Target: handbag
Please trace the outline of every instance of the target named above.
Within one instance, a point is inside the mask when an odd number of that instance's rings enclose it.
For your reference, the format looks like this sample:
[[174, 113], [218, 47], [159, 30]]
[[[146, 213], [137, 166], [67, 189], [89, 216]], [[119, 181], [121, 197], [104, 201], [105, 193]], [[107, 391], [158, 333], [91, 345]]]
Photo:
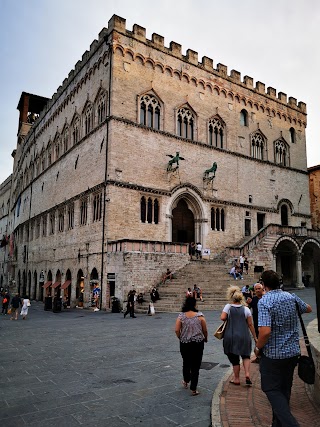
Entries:
[[220, 325], [215, 332], [214, 335], [217, 339], [223, 339], [225, 331], [226, 326], [227, 324], [227, 320], [226, 320], [221, 324]]
[[312, 354], [308, 337], [302, 317], [300, 311], [297, 301], [296, 302], [296, 306], [301, 325], [302, 330], [308, 354], [308, 356], [301, 355], [298, 360], [298, 375], [302, 381], [308, 384], [314, 384], [315, 380], [315, 366]]

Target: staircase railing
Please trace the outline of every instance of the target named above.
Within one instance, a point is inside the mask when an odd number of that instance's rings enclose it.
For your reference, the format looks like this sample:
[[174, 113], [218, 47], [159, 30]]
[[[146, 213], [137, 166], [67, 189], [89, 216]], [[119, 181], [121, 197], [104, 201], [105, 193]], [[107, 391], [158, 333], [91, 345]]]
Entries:
[[249, 254], [253, 249], [262, 239], [268, 235], [276, 235], [280, 236], [283, 235], [320, 238], [320, 231], [309, 229], [305, 227], [301, 227], [287, 226], [276, 224], [269, 224], [265, 226], [252, 236], [248, 237], [248, 239], [238, 244], [228, 247], [229, 252], [230, 256], [235, 257], [239, 257], [239, 255], [244, 253]]

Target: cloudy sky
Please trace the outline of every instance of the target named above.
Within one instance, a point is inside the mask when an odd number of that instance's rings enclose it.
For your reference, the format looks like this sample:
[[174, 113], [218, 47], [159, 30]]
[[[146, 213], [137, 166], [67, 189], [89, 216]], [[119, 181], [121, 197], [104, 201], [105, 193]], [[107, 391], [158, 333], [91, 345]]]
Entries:
[[13, 161], [11, 154], [16, 145], [18, 121], [17, 105], [22, 91], [50, 98], [102, 29], [106, 27], [111, 16], [116, 14], [126, 19], [128, 30], [136, 23], [147, 29], [147, 38], [151, 38], [153, 32], [164, 36], [166, 47], [172, 40], [182, 44], [183, 53], [189, 48], [198, 52], [200, 61], [203, 55], [212, 58], [215, 64], [222, 63], [228, 66], [228, 70], [234, 69], [259, 81], [301, 101], [306, 102], [308, 115], [307, 138], [308, 166], [320, 165], [320, 47], [320, 2], [316, 0], [162, 0], [155, 1], [142, 0], [0, 0], [0, 59], [0, 184], [11, 174]]

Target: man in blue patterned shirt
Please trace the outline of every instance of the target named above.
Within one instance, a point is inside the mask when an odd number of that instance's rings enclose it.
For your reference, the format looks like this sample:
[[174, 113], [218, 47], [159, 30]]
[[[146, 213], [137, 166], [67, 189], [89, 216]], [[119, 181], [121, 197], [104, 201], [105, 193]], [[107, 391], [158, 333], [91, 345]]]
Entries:
[[258, 304], [258, 315], [259, 337], [256, 345], [255, 352], [256, 356], [261, 356], [260, 363], [261, 387], [270, 402], [273, 412], [273, 416], [272, 427], [299, 427], [298, 423], [292, 414], [289, 406], [294, 370], [297, 364], [300, 353], [298, 319], [296, 305], [296, 301], [301, 313], [308, 313], [312, 311], [311, 306], [302, 301], [300, 298], [293, 294], [280, 290], [280, 286], [279, 277], [276, 272], [269, 270], [262, 274], [261, 281], [265, 287], [266, 293], [260, 300]]

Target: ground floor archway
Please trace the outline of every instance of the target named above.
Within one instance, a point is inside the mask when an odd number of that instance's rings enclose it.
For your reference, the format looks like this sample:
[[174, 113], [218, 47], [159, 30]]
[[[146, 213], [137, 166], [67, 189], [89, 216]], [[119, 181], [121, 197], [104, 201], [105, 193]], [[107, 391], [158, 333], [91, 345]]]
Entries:
[[297, 261], [300, 256], [299, 252], [299, 248], [297, 244], [293, 239], [289, 238], [281, 238], [277, 245], [274, 253], [276, 257], [276, 270], [278, 274], [282, 276], [283, 282], [285, 286], [295, 286], [300, 284], [301, 280], [297, 267]]
[[170, 206], [169, 203], [168, 216], [171, 220], [171, 223], [169, 241], [182, 243], [199, 242], [203, 243], [205, 233], [203, 229], [204, 217], [204, 209], [202, 205], [201, 199], [195, 188], [184, 188], [177, 190]]
[[189, 208], [187, 203], [185, 199], [180, 199], [176, 207], [172, 211], [172, 241], [175, 242], [186, 243], [195, 241], [195, 227], [194, 214]]

